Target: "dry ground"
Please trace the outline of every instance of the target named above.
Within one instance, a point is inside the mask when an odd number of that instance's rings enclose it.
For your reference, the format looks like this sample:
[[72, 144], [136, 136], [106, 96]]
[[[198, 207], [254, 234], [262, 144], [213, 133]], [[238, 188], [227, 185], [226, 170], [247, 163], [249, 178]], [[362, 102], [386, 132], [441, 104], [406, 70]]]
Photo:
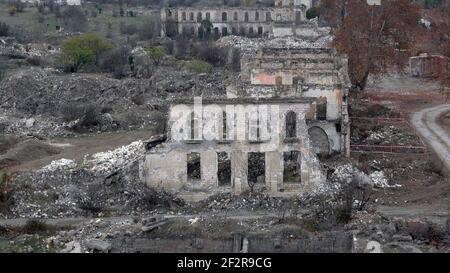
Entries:
[[[105, 133], [93, 135], [85, 135], [74, 138], [54, 138], [45, 142], [59, 149], [61, 153], [33, 160], [22, 162], [17, 165], [12, 165], [6, 169], [10, 172], [14, 172], [39, 169], [55, 160], [61, 159], [62, 158], [78, 160], [82, 160], [85, 155], [106, 151], [113, 150], [119, 147], [130, 144], [132, 142], [140, 140], [147, 140], [152, 136], [152, 132], [148, 130], [143, 130], [139, 131], [131, 131], [121, 132]], [[20, 143], [16, 145], [21, 145]]]
[[[387, 215], [411, 218], [426, 217], [443, 225], [450, 214], [450, 178], [444, 177], [434, 163], [438, 160], [432, 153], [428, 155], [394, 155], [372, 154], [363, 159], [368, 162], [375, 160], [380, 161], [387, 172], [391, 172], [391, 181], [403, 186], [398, 189], [388, 189], [379, 191], [375, 196], [378, 200], [380, 211]], [[427, 108], [445, 103], [439, 87], [431, 80], [425, 81], [405, 76], [388, 77], [375, 84], [370, 85], [366, 91], [361, 97], [369, 102], [385, 105], [398, 112], [407, 119], [414, 113]], [[440, 123], [450, 130], [450, 116], [448, 112], [440, 117]]]

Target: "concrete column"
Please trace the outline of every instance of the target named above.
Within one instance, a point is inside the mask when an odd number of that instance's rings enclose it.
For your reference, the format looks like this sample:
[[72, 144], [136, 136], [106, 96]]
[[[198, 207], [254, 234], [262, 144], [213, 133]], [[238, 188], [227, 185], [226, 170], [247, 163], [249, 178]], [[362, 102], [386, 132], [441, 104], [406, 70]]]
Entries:
[[209, 187], [217, 187], [218, 183], [218, 176], [217, 171], [218, 173], [217, 158], [217, 153], [214, 151], [203, 151], [205, 152], [201, 152], [201, 173], [202, 183], [208, 186]]
[[231, 158], [232, 176], [233, 188], [234, 194], [238, 195], [249, 188], [247, 179], [248, 171], [248, 162], [247, 153], [239, 150], [232, 151]]
[[266, 185], [267, 189], [270, 189], [271, 194], [276, 194], [282, 185], [283, 179], [283, 162], [282, 153], [275, 151], [270, 152], [266, 152], [265, 160], [266, 170]]

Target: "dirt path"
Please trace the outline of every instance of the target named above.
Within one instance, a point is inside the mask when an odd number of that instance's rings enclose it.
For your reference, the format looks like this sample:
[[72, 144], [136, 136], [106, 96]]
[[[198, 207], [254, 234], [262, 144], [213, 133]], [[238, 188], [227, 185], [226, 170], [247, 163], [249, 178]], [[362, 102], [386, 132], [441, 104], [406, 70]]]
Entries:
[[447, 128], [442, 127], [438, 122], [439, 117], [444, 113], [450, 111], [450, 104], [445, 104], [434, 107], [425, 109], [421, 111], [414, 114], [411, 120], [413, 125], [426, 141], [434, 151], [443, 164], [445, 169], [450, 173], [450, 133]]
[[24, 162], [18, 165], [13, 165], [7, 169], [11, 172], [33, 170], [41, 168], [56, 160], [63, 158], [79, 161], [83, 159], [85, 155], [112, 150], [139, 140], [147, 140], [153, 135], [151, 131], [147, 130], [142, 130], [138, 131], [133, 131], [121, 132], [107, 133], [92, 135], [85, 135], [73, 138], [57, 138], [46, 141], [48, 144], [60, 148], [61, 152], [58, 154], [31, 161]]

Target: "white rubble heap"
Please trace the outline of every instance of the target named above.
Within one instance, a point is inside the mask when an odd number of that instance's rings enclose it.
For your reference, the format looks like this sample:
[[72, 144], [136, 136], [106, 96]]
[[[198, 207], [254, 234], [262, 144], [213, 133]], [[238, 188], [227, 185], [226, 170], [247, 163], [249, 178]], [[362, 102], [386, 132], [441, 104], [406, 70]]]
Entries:
[[[350, 183], [353, 177], [358, 176], [361, 178], [365, 178], [367, 175], [356, 167], [349, 163], [347, 164], [341, 165], [335, 168], [333, 175], [333, 180], [337, 181], [341, 181], [346, 183]], [[402, 186], [398, 184], [390, 185], [387, 180], [383, 171], [375, 171], [368, 176], [370, 178], [370, 182], [374, 187], [379, 188], [397, 188]]]
[[226, 36], [221, 38], [217, 41], [217, 45], [224, 47], [231, 47], [240, 50], [243, 56], [251, 56], [256, 54], [259, 49], [264, 47], [277, 48], [293, 48], [291, 49], [300, 48], [328, 48], [332, 41], [332, 35], [325, 35], [320, 37], [314, 41], [310, 41], [297, 37], [293, 36], [285, 37], [280, 37], [268, 39], [264, 38], [251, 38], [236, 36]]
[[26, 57], [46, 57], [50, 55], [55, 55], [60, 53], [61, 49], [52, 46], [48, 44], [36, 44], [32, 43], [26, 44], [22, 44], [18, 43], [13, 39], [11, 43], [4, 38], [0, 38], [0, 55], [5, 55], [12, 54], [17, 55], [22, 55]]
[[60, 170], [69, 170], [73, 169], [77, 167], [77, 163], [74, 160], [62, 158], [62, 159], [57, 160], [53, 161], [48, 165], [42, 168], [43, 171], [52, 172]]
[[83, 164], [90, 167], [90, 171], [103, 172], [109, 172], [130, 164], [134, 162], [144, 155], [145, 151], [145, 144], [141, 141], [137, 141], [125, 146], [121, 147], [111, 151], [97, 153], [90, 156], [89, 155], [85, 156]]
[[[123, 146], [111, 151], [97, 153], [92, 155], [86, 155], [81, 166], [94, 172], [104, 173], [108, 173], [132, 163], [139, 159], [145, 152], [145, 147], [143, 141], [137, 141], [125, 146]], [[53, 161], [48, 165], [42, 168], [41, 171], [48, 172], [52, 172], [60, 170], [71, 170], [77, 168], [77, 163], [73, 160], [65, 158]]]

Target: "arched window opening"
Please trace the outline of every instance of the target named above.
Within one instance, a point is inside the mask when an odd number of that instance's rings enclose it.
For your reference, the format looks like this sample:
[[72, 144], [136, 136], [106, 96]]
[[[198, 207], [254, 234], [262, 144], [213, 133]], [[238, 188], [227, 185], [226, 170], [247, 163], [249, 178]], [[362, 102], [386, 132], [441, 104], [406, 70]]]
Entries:
[[297, 137], [297, 131], [296, 133], [297, 125], [297, 115], [295, 112], [291, 111], [289, 111], [286, 115], [285, 124], [286, 122], [286, 138], [293, 138]]
[[222, 15], [222, 21], [225, 22], [227, 21], [227, 12], [223, 12]]

